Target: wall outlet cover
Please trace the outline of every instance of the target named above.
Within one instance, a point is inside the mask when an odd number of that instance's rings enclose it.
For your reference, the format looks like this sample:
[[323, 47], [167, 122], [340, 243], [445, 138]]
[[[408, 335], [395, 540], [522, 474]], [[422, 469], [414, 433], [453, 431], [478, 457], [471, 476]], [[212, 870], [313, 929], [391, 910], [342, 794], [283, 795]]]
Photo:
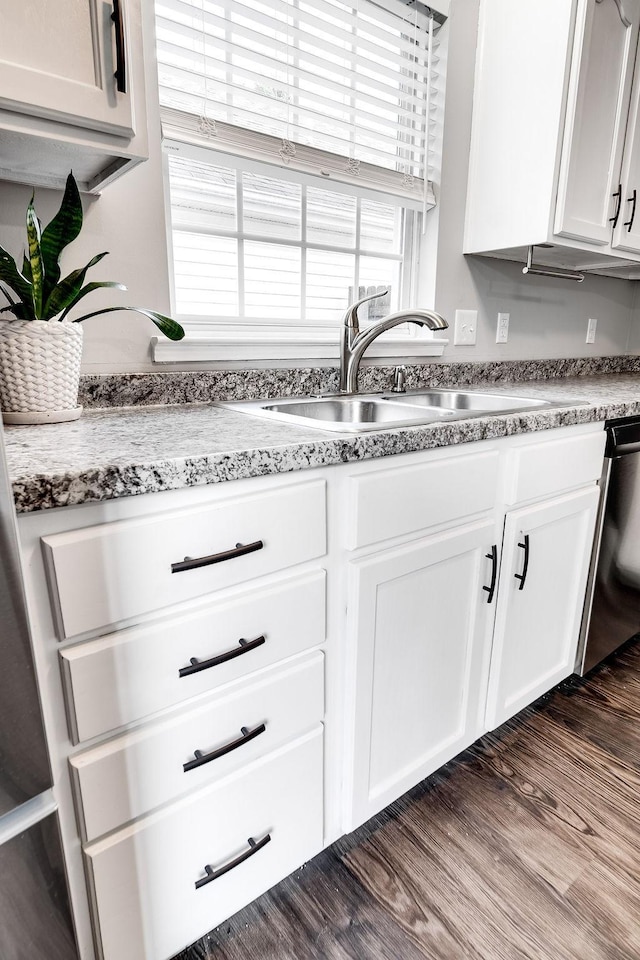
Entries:
[[499, 313], [497, 318], [496, 337], [496, 343], [504, 343], [508, 342], [509, 325], [510, 317], [510, 313]]
[[477, 315], [477, 310], [456, 310], [455, 314], [454, 333], [454, 345], [475, 345], [476, 341]]

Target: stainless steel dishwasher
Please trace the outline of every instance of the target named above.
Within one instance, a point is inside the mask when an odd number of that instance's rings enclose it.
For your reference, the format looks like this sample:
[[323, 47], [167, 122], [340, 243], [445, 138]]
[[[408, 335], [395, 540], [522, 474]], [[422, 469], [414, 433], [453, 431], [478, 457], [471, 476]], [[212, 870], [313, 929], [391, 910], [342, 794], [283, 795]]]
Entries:
[[608, 421], [604, 468], [600, 483], [601, 497], [576, 666], [576, 673], [584, 674], [620, 645], [640, 632], [640, 417]]

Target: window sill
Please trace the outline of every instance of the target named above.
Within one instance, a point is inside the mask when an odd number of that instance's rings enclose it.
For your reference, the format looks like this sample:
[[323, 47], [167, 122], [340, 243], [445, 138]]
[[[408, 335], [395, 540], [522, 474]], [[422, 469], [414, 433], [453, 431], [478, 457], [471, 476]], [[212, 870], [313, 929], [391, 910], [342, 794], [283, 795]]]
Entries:
[[[175, 342], [163, 338], [153, 337], [151, 343], [152, 360], [156, 363], [210, 362], [225, 363], [268, 361], [291, 363], [297, 361], [301, 363], [309, 360], [322, 361], [324, 365], [337, 365], [339, 361], [339, 340], [311, 336], [305, 337], [286, 335], [253, 336], [251, 340], [221, 335], [186, 335], [183, 341]], [[370, 345], [365, 354], [364, 362], [375, 360], [378, 364], [401, 359], [409, 361], [426, 357], [441, 357], [448, 342], [447, 338], [408, 337], [390, 338], [382, 337]]]

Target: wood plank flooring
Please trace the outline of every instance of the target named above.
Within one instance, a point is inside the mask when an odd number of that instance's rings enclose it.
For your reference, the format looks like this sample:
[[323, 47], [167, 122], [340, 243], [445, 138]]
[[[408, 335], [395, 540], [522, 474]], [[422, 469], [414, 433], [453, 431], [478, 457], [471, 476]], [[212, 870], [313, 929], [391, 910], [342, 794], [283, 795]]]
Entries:
[[181, 955], [178, 960], [640, 960], [640, 643], [636, 638], [583, 680], [573, 678], [492, 734], [484, 738], [360, 830], [342, 840]]

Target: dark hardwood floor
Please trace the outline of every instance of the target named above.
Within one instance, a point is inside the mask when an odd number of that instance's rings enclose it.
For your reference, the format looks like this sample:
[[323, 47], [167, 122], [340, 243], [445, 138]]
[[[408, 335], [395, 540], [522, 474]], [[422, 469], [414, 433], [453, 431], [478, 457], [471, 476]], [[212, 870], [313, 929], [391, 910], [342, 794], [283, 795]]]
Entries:
[[640, 642], [635, 639], [583, 680], [573, 678], [492, 734], [484, 738], [360, 830], [341, 841], [179, 956], [183, 960], [492, 960], [640, 960]]

